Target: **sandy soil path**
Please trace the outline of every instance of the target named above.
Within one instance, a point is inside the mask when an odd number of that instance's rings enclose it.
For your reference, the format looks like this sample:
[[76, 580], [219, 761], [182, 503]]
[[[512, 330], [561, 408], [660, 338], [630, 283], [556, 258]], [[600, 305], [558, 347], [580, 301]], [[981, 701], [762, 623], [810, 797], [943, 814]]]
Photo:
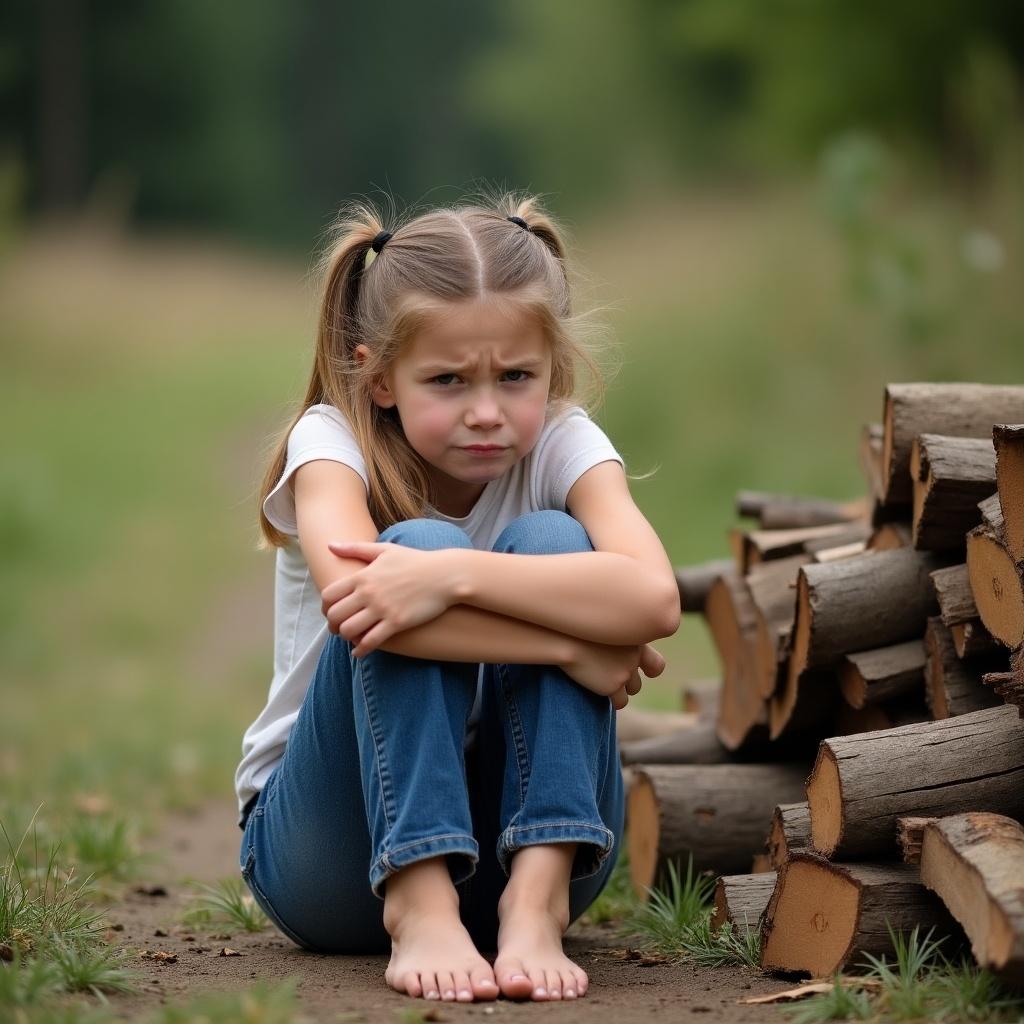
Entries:
[[[150, 895], [135, 889], [108, 911], [112, 922], [124, 929], [110, 934], [122, 946], [177, 954], [177, 961], [161, 963], [135, 955], [128, 965], [143, 975], [140, 994], [110, 997], [114, 1009], [130, 1018], [141, 1017], [161, 1002], [180, 1003], [203, 991], [245, 989], [259, 979], [274, 981], [298, 974], [301, 1011], [312, 1021], [397, 1022], [402, 1010], [435, 1008], [440, 1014], [432, 1019], [455, 1022], [473, 1017], [503, 1017], [509, 1022], [539, 1015], [568, 1022], [640, 1024], [654, 1018], [674, 1021], [697, 1019], [707, 1022], [779, 1022], [784, 1019], [778, 1007], [739, 1005], [737, 998], [780, 990], [788, 984], [745, 968], [710, 969], [629, 959], [611, 927], [572, 927], [566, 938], [566, 953], [586, 968], [592, 980], [588, 996], [576, 1003], [515, 1003], [503, 1000], [489, 1004], [428, 1004], [392, 992], [383, 981], [386, 957], [319, 956], [300, 949], [271, 927], [260, 933], [187, 928], [178, 923], [193, 891], [190, 880], [212, 883], [236, 874], [241, 833], [235, 823], [235, 806], [229, 801], [214, 801], [194, 813], [169, 815], [162, 832], [146, 843], [163, 861], [149, 871], [144, 888], [163, 887], [166, 895]], [[238, 956], [219, 955], [224, 946], [238, 951]]]

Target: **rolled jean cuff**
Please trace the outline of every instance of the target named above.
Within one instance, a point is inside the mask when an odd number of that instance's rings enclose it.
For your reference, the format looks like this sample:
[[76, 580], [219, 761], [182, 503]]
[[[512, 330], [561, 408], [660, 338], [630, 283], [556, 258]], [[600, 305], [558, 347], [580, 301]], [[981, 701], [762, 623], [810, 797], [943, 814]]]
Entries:
[[572, 842], [579, 844], [573, 863], [570, 881], [591, 876], [598, 872], [613, 849], [615, 835], [607, 828], [583, 822], [561, 821], [524, 826], [509, 826], [500, 836], [497, 845], [498, 860], [506, 877], [510, 877], [512, 855], [524, 846]]
[[385, 899], [381, 887], [388, 877], [412, 863], [437, 856], [446, 856], [453, 885], [458, 885], [474, 874], [479, 857], [479, 845], [472, 835], [454, 833], [422, 839], [384, 852], [372, 865], [370, 871], [370, 884], [373, 892], [379, 899]]

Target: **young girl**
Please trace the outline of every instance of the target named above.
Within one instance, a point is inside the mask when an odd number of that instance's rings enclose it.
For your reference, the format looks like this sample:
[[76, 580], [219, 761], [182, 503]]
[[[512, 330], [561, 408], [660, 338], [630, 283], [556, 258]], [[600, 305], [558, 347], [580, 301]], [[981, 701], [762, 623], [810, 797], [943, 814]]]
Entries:
[[[677, 630], [681, 608], [670, 562], [654, 531], [631, 499], [620, 455], [574, 398], [577, 357], [593, 368], [572, 315], [560, 232], [535, 199], [506, 195], [491, 203], [430, 211], [385, 232], [370, 206], [351, 203], [323, 260], [325, 282], [313, 372], [302, 407], [277, 448], [260, 495], [263, 538], [276, 548], [274, 675], [266, 707], [245, 733], [235, 780], [243, 832], [239, 868], [255, 899], [281, 931], [306, 950], [340, 953], [392, 952], [386, 982], [413, 997], [466, 1001], [497, 998], [573, 999], [587, 992], [587, 974], [562, 953], [561, 935], [600, 893], [615, 862], [623, 827], [623, 788], [616, 747], [615, 714], [666, 662], [648, 643]], [[479, 951], [497, 950], [493, 965]]]

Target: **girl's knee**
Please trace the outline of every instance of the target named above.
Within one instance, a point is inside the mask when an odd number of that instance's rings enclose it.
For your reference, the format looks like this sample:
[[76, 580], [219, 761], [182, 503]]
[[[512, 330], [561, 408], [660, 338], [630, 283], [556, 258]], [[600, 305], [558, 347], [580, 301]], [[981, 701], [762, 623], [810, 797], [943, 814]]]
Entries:
[[472, 548], [472, 542], [466, 532], [454, 524], [441, 520], [425, 518], [416, 518], [392, 524], [379, 534], [377, 542], [390, 542], [425, 550], [437, 550], [455, 547]]
[[532, 554], [563, 553], [594, 550], [593, 545], [584, 527], [572, 516], [562, 511], [547, 509], [527, 513], [517, 518], [504, 529], [495, 542], [493, 550]]

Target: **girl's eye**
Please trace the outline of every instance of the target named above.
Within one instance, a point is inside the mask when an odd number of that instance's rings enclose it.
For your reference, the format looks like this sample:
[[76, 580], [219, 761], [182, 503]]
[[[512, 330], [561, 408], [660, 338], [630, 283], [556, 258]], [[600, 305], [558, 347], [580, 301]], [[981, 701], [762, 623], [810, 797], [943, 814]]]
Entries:
[[[511, 381], [511, 383], [520, 383], [530, 378], [533, 374], [528, 371], [517, 369], [513, 369], [505, 372], [507, 374], [519, 374], [523, 376]], [[453, 378], [457, 375], [453, 373], [444, 373], [431, 378], [431, 382], [439, 384], [443, 386], [448, 382], [441, 378]]]
[[515, 374], [519, 374], [523, 375], [512, 383], [523, 382], [533, 375], [527, 371], [519, 369], [508, 370], [507, 373]]

